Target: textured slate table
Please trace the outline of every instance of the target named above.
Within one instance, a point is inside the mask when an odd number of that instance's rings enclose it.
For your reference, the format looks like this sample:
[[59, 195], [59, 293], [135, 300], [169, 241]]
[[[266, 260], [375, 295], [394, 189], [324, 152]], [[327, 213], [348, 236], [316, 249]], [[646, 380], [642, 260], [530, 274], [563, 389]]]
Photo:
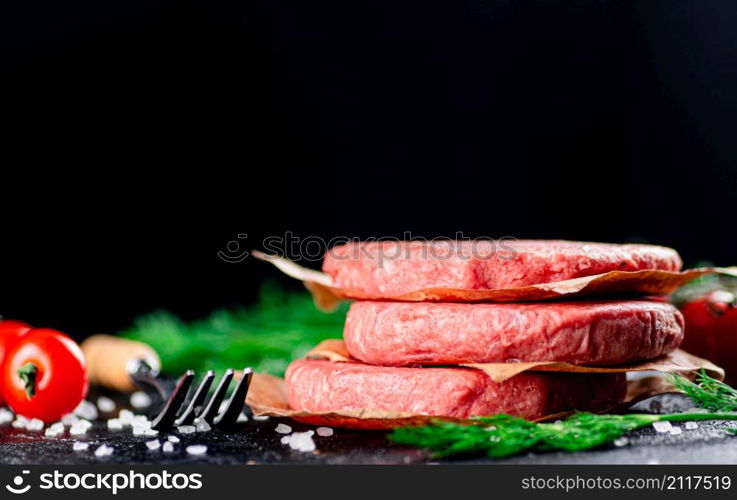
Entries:
[[[129, 430], [112, 432], [105, 429], [104, 416], [86, 436], [69, 436], [45, 437], [42, 432], [13, 429], [9, 424], [0, 428], [0, 463], [13, 464], [159, 463], [257, 464], [299, 463], [320, 464], [403, 464], [433, 462], [423, 451], [389, 443], [382, 432], [356, 432], [337, 429], [332, 437], [314, 437], [318, 450], [314, 453], [303, 453], [291, 450], [280, 442], [281, 436], [273, 430], [281, 420], [250, 421], [229, 432], [210, 431], [206, 433], [176, 434], [181, 440], [172, 454], [148, 450], [145, 444], [151, 437], [133, 436]], [[590, 452], [529, 454], [496, 461], [480, 458], [469, 460], [455, 460], [451, 463], [550, 464], [596, 464], [737, 463], [737, 438], [722, 429], [735, 423], [715, 422], [699, 422], [698, 430], [684, 430], [681, 435], [659, 434], [649, 427], [628, 434], [628, 443], [623, 446], [611, 446]], [[666, 395], [640, 403], [634, 409], [641, 411], [683, 411], [690, 407], [688, 400], [680, 396]], [[93, 449], [103, 443], [116, 448], [112, 456], [101, 458], [94, 457]], [[188, 455], [184, 449], [191, 444], [206, 444], [209, 452], [203, 456]], [[88, 441], [91, 445], [89, 450], [80, 453], [72, 450], [74, 441]], [[297, 431], [308, 430], [307, 426], [284, 421]], [[169, 433], [162, 433], [158, 438], [163, 440]]]

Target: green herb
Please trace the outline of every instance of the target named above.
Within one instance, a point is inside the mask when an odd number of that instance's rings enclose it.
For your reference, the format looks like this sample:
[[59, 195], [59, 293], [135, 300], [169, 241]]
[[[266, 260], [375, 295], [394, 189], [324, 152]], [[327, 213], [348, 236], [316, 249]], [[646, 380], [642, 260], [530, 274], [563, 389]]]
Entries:
[[737, 390], [726, 384], [707, 375], [705, 371], [701, 370], [697, 375], [694, 382], [684, 377], [678, 376], [670, 376], [670, 383], [678, 390], [684, 393], [693, 400], [697, 406], [713, 411], [725, 412], [728, 411], [737, 411]]
[[343, 305], [336, 313], [326, 314], [315, 308], [310, 295], [306, 292], [286, 291], [273, 284], [267, 284], [262, 289], [259, 303], [249, 307], [217, 310], [206, 318], [189, 323], [166, 311], [155, 312], [136, 319], [132, 327], [122, 333], [124, 337], [144, 342], [152, 346], [160, 355], [164, 369], [171, 374], [183, 373], [187, 368], [199, 372], [209, 369], [221, 371], [227, 368], [240, 369], [251, 366], [256, 371], [282, 375], [290, 361], [304, 356], [306, 352], [322, 340], [341, 336], [347, 306]]
[[484, 454], [494, 458], [506, 457], [527, 451], [578, 451], [590, 449], [610, 443], [625, 433], [660, 421], [737, 420], [737, 413], [722, 413], [737, 407], [737, 391], [705, 374], [702, 370], [695, 383], [679, 376], [672, 377], [675, 386], [692, 398], [697, 406], [722, 411], [717, 413], [683, 413], [663, 415], [634, 414], [620, 415], [599, 415], [588, 413], [577, 413], [567, 419], [551, 423], [533, 423], [523, 419], [506, 415], [499, 415], [474, 419], [469, 423], [455, 423], [439, 420], [425, 426], [398, 428], [389, 437], [393, 442], [429, 449], [438, 457]]

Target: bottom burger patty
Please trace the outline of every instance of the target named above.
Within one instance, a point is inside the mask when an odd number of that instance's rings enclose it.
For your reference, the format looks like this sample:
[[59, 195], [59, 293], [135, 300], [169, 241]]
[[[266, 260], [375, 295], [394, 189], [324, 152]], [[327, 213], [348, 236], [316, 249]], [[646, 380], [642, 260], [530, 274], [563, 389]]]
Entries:
[[365, 410], [380, 410], [411, 414], [465, 418], [503, 413], [533, 419], [557, 412], [572, 410], [593, 411], [605, 409], [623, 401], [626, 391], [626, 379], [624, 374], [523, 373], [497, 384], [481, 371], [463, 368], [417, 368], [376, 366], [353, 363], [336, 363], [318, 360], [297, 360], [290, 365], [286, 374], [287, 393], [290, 406], [295, 410], [317, 413]]

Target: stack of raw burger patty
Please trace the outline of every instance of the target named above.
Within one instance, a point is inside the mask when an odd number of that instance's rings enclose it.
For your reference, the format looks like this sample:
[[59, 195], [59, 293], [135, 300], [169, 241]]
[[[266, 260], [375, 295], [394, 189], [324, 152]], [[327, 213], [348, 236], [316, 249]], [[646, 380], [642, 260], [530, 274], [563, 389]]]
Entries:
[[557, 241], [506, 241], [504, 253], [492, 241], [486, 249], [478, 242], [419, 242], [351, 244], [333, 248], [326, 256], [323, 267], [338, 288], [356, 291], [370, 299], [352, 303], [343, 332], [346, 347], [357, 363], [338, 363], [309, 359], [292, 362], [286, 375], [289, 402], [293, 409], [316, 413], [369, 410], [462, 418], [503, 413], [532, 419], [558, 412], [572, 410], [603, 410], [623, 400], [626, 390], [625, 374], [522, 373], [497, 384], [483, 371], [452, 365], [525, 361], [557, 361], [590, 366], [613, 366], [657, 358], [677, 348], [683, 338], [683, 318], [677, 309], [668, 303], [643, 299], [521, 303], [403, 302], [382, 300], [426, 288], [481, 289], [513, 288], [583, 277], [613, 271], [680, 270], [682, 260], [674, 250], [653, 245], [622, 245]]

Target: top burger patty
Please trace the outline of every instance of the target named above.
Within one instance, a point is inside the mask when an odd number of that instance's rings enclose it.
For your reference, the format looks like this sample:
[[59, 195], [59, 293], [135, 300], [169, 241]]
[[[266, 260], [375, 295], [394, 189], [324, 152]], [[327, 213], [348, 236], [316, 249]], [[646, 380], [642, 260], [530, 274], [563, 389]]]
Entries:
[[394, 298], [406, 293], [428, 288], [493, 289], [512, 288], [558, 281], [616, 271], [660, 270], [679, 271], [683, 263], [675, 250], [654, 245], [593, 243], [550, 240], [509, 240], [505, 241], [458, 241], [350, 243], [332, 248], [325, 256], [323, 270], [330, 275], [336, 287], [363, 293], [364, 298]]

